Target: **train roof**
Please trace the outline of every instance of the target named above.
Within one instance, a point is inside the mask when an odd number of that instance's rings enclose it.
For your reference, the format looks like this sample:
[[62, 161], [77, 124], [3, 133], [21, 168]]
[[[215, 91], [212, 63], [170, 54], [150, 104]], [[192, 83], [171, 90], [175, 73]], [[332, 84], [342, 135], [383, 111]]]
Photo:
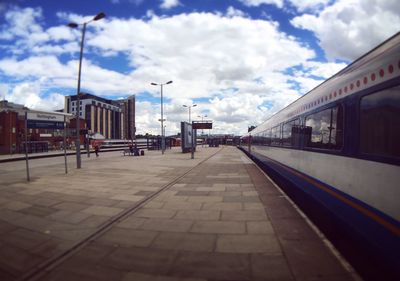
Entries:
[[396, 77], [400, 76], [400, 31], [350, 64], [346, 67], [305, 94], [272, 116], [249, 133], [257, 133], [286, 120], [294, 119], [298, 116], [330, 103], [361, 91]]

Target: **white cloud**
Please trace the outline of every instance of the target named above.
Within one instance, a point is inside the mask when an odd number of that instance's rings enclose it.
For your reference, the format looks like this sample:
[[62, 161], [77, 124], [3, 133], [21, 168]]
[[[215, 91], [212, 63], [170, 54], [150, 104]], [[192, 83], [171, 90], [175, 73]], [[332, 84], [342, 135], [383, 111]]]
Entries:
[[12, 90], [7, 93], [5, 98], [9, 101], [14, 103], [21, 104], [29, 108], [49, 111], [64, 108], [64, 96], [58, 93], [52, 93], [49, 95], [44, 96], [40, 93], [42, 92], [41, 85], [41, 80], [31, 83], [27, 82], [16, 85]]
[[42, 28], [36, 21], [42, 19], [42, 10], [39, 8], [30, 8], [20, 9], [15, 7], [5, 13], [5, 19], [8, 24], [3, 25], [0, 32], [0, 39], [12, 40], [17, 37], [26, 37], [30, 35], [42, 32]]
[[161, 0], [162, 3], [161, 3], [160, 7], [163, 9], [170, 9], [179, 5], [180, 5], [182, 4], [178, 1], [180, 0]]
[[[165, 80], [174, 80], [174, 83], [166, 93], [166, 97], [187, 97], [191, 98], [210, 97], [221, 89], [235, 87], [243, 81], [249, 81], [261, 77], [266, 77], [277, 71], [283, 71], [287, 68], [301, 63], [314, 56], [314, 52], [304, 47], [294, 39], [279, 32], [277, 24], [269, 21], [253, 20], [239, 17], [231, 18], [208, 13], [192, 13], [179, 15], [167, 18], [159, 18], [155, 16], [149, 21], [138, 20], [134, 19], [128, 20], [113, 19], [105, 25], [100, 35], [92, 39], [88, 44], [106, 51], [113, 51], [128, 54], [131, 64], [136, 68], [131, 74], [133, 81], [139, 82], [132, 85], [135, 92], [149, 90], [148, 82], [161, 82]], [[111, 36], [116, 39], [110, 41]]]
[[228, 7], [226, 14], [227, 17], [245, 17], [248, 15], [242, 11], [238, 9], [233, 8], [235, 7], [229, 6], [231, 7]]
[[321, 9], [326, 6], [333, 1], [331, 0], [289, 0], [289, 1], [292, 5], [296, 7], [297, 11], [301, 12], [308, 11], [314, 11]]
[[347, 66], [347, 64], [343, 63], [336, 63], [332, 62], [328, 63], [323, 63], [315, 61], [308, 61], [302, 64], [303, 68], [303, 74], [312, 77], [310, 76], [315, 76], [325, 80], [329, 78]]
[[71, 29], [72, 28], [70, 28], [66, 26], [59, 26], [55, 27], [52, 27], [46, 30], [51, 40], [57, 41], [64, 40], [75, 40], [76, 37], [74, 35]]
[[247, 6], [259, 6], [263, 4], [268, 4], [275, 5], [280, 8], [282, 8], [284, 3], [284, 1], [282, 0], [239, 0], [239, 2], [240, 2]]
[[[21, 80], [25, 78], [30, 80], [39, 79], [46, 76], [46, 87], [60, 87], [75, 88], [78, 75], [78, 60], [72, 60], [63, 65], [55, 56], [35, 56], [23, 60], [9, 59], [4, 59], [0, 61], [0, 71], [8, 75]], [[132, 84], [132, 80], [129, 76], [113, 71], [102, 68], [86, 60], [83, 60], [82, 67], [82, 71], [81, 88], [96, 93], [105, 93], [109, 95], [126, 95]]]
[[295, 18], [290, 22], [296, 27], [309, 30], [315, 33], [320, 42], [320, 45], [324, 50], [329, 59], [342, 59], [351, 61], [357, 58], [398, 31], [400, 24], [400, 6], [397, 0], [339, 0], [334, 4], [325, 8], [316, 15], [306, 14]]
[[[284, 73], [289, 68], [304, 64], [315, 56], [314, 52], [295, 39], [281, 32], [277, 23], [269, 20], [255, 20], [245, 17], [237, 10], [228, 10], [226, 14], [198, 13], [182, 14], [169, 17], [159, 17], [151, 13], [147, 19], [124, 19], [110, 18], [97, 22], [88, 31], [85, 43], [85, 54], [82, 69], [82, 89], [99, 96], [117, 97], [135, 94], [139, 97], [146, 91], [159, 98], [159, 88], [150, 86], [150, 82], [163, 82], [174, 80], [173, 84], [166, 86], [164, 90], [167, 133], [176, 133], [179, 129], [179, 122], [187, 119], [187, 112], [182, 108], [182, 104], [196, 102], [199, 106], [193, 109], [193, 116], [207, 113], [210, 119], [215, 120], [215, 132], [244, 133], [249, 125], [257, 124], [299, 96], [288, 82], [294, 78]], [[31, 106], [57, 106], [58, 99], [57, 88], [64, 88], [75, 94], [78, 65], [80, 30], [73, 31], [55, 26], [35, 33], [34, 37], [37, 44], [29, 50], [28, 57], [16, 57], [0, 60], [0, 74], [21, 81], [31, 81], [7, 85], [19, 102], [26, 98]], [[159, 133], [159, 105], [146, 102], [137, 102], [138, 132]], [[128, 61], [129, 70], [122, 73], [110, 69], [96, 61], [99, 56], [120, 56]], [[87, 19], [78, 15], [59, 13], [58, 16], [66, 22], [72, 21], [81, 22]], [[73, 57], [61, 60], [55, 55], [73, 53]], [[28, 33], [24, 40], [33, 40]], [[26, 94], [22, 95], [22, 89]]]

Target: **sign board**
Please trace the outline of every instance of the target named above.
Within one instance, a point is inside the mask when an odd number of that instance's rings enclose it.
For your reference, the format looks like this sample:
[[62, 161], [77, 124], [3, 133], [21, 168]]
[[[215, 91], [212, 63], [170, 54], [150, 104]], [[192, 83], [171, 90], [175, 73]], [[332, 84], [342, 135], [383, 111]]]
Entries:
[[52, 134], [41, 134], [38, 136], [43, 137], [52, 137]]
[[28, 112], [27, 115], [27, 127], [30, 128], [35, 128], [40, 129], [38, 128], [47, 129], [64, 129], [64, 116], [62, 115], [47, 113], [32, 112]]
[[[195, 130], [192, 130], [192, 124], [185, 122], [181, 122], [181, 144], [182, 152], [185, 153], [190, 152], [192, 148], [193, 145], [194, 149], [196, 145], [195, 142], [192, 145], [192, 139], [196, 139], [197, 138]], [[194, 134], [192, 137], [192, 133]]]
[[212, 129], [212, 123], [210, 122], [193, 122], [193, 129]]
[[27, 120], [27, 126], [28, 128], [45, 129], [64, 129], [64, 123], [62, 122], [43, 121], [36, 120]]
[[63, 115], [47, 113], [32, 112], [28, 112], [27, 115], [27, 119], [30, 120], [50, 121], [53, 122], [64, 122], [64, 117]]

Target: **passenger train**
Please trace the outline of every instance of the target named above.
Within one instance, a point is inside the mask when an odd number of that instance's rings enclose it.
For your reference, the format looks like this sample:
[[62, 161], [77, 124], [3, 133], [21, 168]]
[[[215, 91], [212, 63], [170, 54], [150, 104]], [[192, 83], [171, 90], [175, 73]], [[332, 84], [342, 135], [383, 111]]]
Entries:
[[240, 147], [261, 165], [282, 188], [320, 228], [366, 280], [400, 280], [400, 85], [400, 32], [387, 40], [255, 128], [242, 138]]

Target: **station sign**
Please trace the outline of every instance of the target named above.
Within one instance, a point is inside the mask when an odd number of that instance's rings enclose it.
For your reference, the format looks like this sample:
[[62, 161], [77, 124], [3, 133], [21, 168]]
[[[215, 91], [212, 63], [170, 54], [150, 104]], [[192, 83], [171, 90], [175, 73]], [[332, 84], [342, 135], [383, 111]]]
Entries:
[[193, 129], [212, 129], [212, 122], [193, 122]]
[[27, 115], [27, 126], [28, 128], [55, 129], [64, 129], [64, 116], [62, 115], [48, 113], [34, 112], [28, 112]]

